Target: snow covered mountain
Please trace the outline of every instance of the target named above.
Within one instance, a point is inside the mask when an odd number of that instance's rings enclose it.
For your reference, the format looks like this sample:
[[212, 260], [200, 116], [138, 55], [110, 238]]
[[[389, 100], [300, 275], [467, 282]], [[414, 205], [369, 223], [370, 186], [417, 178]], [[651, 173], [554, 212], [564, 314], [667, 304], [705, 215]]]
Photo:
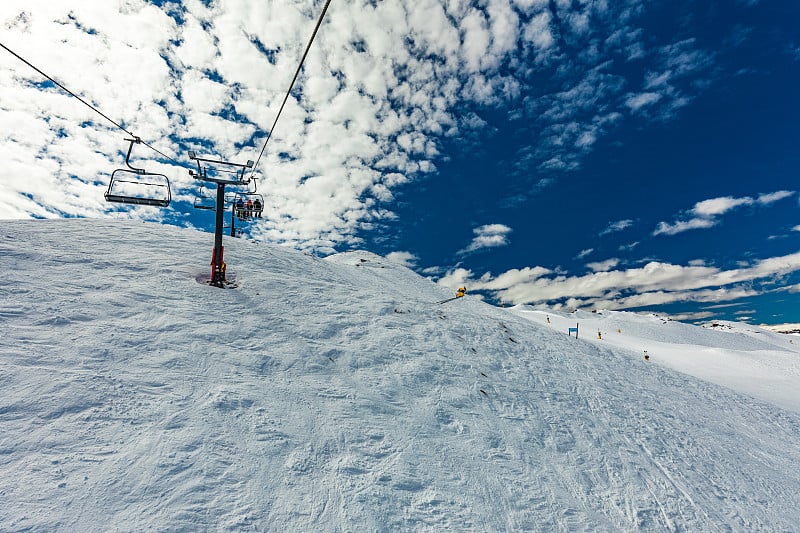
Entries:
[[[198, 531], [797, 531], [800, 523], [800, 414], [797, 388], [773, 395], [745, 390], [719, 370], [735, 360], [737, 375], [761, 368], [751, 378], [790, 376], [782, 386], [796, 384], [800, 360], [788, 337], [761, 331], [717, 331], [622, 313], [572, 316], [492, 307], [471, 296], [435, 306], [453, 293], [373, 254], [353, 251], [323, 259], [282, 248], [232, 239], [226, 241], [226, 258], [238, 288], [225, 290], [205, 286], [213, 238], [208, 234], [142, 222], [62, 220], [54, 221], [3, 221], [0, 241], [0, 531]], [[581, 338], [568, 337], [565, 327], [576, 319], [583, 322]], [[703, 357], [688, 357], [712, 349], [715, 362], [710, 371]], [[686, 362], [671, 362], [669, 355], [682, 353]]]

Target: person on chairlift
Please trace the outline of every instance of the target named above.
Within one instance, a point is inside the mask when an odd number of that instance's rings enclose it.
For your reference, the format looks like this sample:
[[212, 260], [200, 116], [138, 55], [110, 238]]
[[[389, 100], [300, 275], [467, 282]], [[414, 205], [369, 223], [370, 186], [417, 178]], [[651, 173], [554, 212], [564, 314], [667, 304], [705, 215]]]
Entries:
[[251, 199], [248, 199], [246, 205], [246, 218], [248, 218], [253, 215], [253, 203]]
[[259, 218], [263, 217], [262, 216], [263, 207], [260, 199], [258, 198], [257, 197], [253, 203], [254, 215], [254, 217]]
[[246, 218], [245, 217], [245, 206], [242, 198], [238, 198], [236, 201], [235, 205], [235, 209], [237, 218], [242, 219]]

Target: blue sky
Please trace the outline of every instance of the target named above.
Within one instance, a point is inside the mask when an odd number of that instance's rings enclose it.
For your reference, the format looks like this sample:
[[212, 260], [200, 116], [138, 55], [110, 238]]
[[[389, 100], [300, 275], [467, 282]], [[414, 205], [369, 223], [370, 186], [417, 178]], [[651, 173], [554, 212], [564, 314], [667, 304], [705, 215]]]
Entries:
[[[663, 312], [684, 320], [736, 319], [759, 323], [800, 322], [800, 198], [798, 191], [800, 108], [795, 94], [800, 76], [800, 4], [792, 1], [740, 0], [662, 2], [554, 0], [415, 1], [381, 2], [334, 0], [257, 171], [266, 206], [263, 221], [249, 228], [250, 237], [321, 253], [363, 248], [388, 256], [450, 286], [465, 284], [491, 301], [563, 309], [622, 309]], [[124, 135], [7, 53], [0, 58], [0, 146], [8, 161], [0, 173], [0, 218], [103, 217], [139, 218], [212, 230], [213, 216], [190, 208], [198, 188], [186, 171], [188, 150], [242, 162], [257, 157], [324, 2], [224, 0], [151, 3], [138, 0], [40, 2], [9, 0], [0, 7], [0, 41], [175, 159], [178, 165], [142, 148], [135, 152], [144, 166], [171, 176], [175, 200], [169, 209], [121, 208], [102, 202], [110, 171], [124, 161]]]

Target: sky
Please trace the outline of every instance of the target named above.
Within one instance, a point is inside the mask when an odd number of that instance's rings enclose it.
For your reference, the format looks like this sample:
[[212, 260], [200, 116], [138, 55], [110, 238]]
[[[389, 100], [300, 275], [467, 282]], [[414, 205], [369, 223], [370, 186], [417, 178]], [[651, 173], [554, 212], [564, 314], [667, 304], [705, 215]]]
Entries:
[[128, 135], [2, 49], [0, 57], [0, 219], [80, 217], [142, 219], [213, 231], [213, 213], [192, 209], [200, 186], [189, 174], [188, 151], [242, 163], [256, 159], [269, 138], [254, 175], [265, 200], [263, 219], [246, 227], [248, 237], [321, 254], [367, 248], [454, 288], [460, 285], [496, 304], [527, 304], [554, 309], [658, 311], [689, 322], [720, 318], [759, 323], [800, 322], [800, 195], [798, 191], [800, 108], [795, 95], [800, 75], [800, 4], [787, 0], [642, 1], [638, 0], [332, 1], [279, 121], [269, 133], [324, 4], [320, 1], [260, 1], [231, 0], [171, 2], [63, 0], [59, 2], [5, 0], [0, 7], [0, 41], [168, 157], [137, 145], [131, 161], [170, 178], [174, 202], [166, 209], [110, 205], [102, 198], [113, 169], [123, 167]]

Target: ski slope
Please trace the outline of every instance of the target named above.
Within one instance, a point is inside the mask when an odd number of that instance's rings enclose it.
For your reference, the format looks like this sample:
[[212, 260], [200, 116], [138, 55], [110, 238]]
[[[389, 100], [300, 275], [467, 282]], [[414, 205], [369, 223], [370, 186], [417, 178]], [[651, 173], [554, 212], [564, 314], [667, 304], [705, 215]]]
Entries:
[[0, 428], [0, 531], [48, 531], [797, 531], [800, 523], [800, 418], [796, 388], [786, 393], [786, 404], [670, 367], [665, 354], [681, 352], [681, 344], [713, 347], [724, 361], [757, 351], [759, 362], [776, 353], [794, 376], [800, 363], [792, 347], [760, 336], [682, 326], [660, 336], [636, 315], [610, 314], [603, 328], [660, 342], [648, 364], [641, 357], [642, 344], [569, 338], [557, 325], [539, 322], [529, 313], [492, 307], [470, 296], [440, 306], [432, 305], [453, 293], [377, 256], [357, 251], [323, 259], [278, 247], [226, 238], [226, 261], [239, 286], [225, 291], [201, 283], [208, 275], [213, 235], [178, 228], [131, 221], [4, 221], [0, 236]]
[[567, 335], [569, 328], [579, 327], [579, 338], [601, 347], [611, 347], [643, 359], [645, 350], [653, 362], [733, 389], [800, 414], [800, 337], [773, 332], [768, 329], [741, 323], [716, 321], [701, 328], [654, 315], [639, 315], [628, 312], [602, 311], [595, 313], [580, 311], [569, 313], [533, 309], [526, 306], [516, 306], [512, 312]]

